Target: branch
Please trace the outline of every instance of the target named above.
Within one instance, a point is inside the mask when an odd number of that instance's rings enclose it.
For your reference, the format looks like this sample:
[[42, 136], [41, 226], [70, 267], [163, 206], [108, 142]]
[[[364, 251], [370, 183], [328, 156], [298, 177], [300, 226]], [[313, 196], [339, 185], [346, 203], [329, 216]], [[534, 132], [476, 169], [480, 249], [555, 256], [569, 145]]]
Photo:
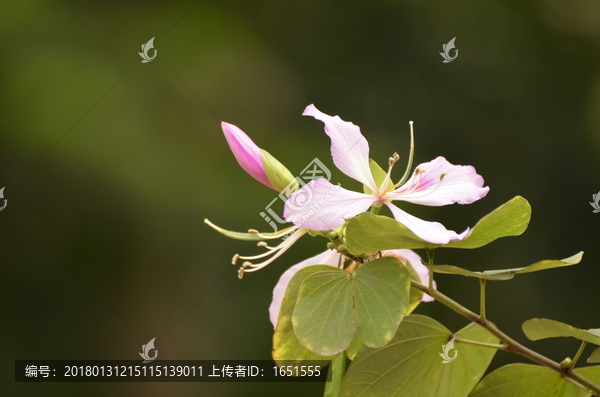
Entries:
[[495, 324], [473, 312], [435, 289], [430, 289], [419, 283], [411, 280], [411, 286], [430, 295], [437, 301], [443, 304], [469, 320], [481, 326], [500, 339], [506, 346], [506, 350], [526, 357], [533, 361], [558, 372], [569, 381], [590, 392], [596, 397], [600, 397], [600, 386], [583, 376], [574, 371], [569, 371], [562, 368], [560, 364], [526, 347], [513, 339], [501, 331]]

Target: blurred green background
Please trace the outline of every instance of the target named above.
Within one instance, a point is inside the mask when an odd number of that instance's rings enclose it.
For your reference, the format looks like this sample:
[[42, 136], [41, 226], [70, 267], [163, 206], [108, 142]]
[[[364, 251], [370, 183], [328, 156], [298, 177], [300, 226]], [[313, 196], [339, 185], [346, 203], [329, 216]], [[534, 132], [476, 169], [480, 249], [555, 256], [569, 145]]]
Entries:
[[[517, 0], [421, 1], [410, 0], [342, 1], [88, 1], [84, 2], [25, 0], [0, 4], [0, 185], [9, 204], [0, 214], [2, 275], [1, 390], [6, 396], [191, 396], [322, 395], [322, 385], [261, 383], [41, 383], [14, 383], [14, 359], [137, 359], [141, 346], [155, 336], [160, 359], [270, 359], [272, 330], [267, 310], [277, 278], [287, 267], [324, 250], [325, 239], [304, 238], [275, 263], [238, 281], [231, 255], [261, 252], [254, 244], [230, 240], [206, 227], [204, 217], [229, 230], [271, 229], [259, 214], [277, 195], [252, 179], [235, 163], [220, 129], [221, 119], [237, 125], [297, 174], [316, 156], [332, 169], [332, 181], [356, 191], [361, 186], [333, 167], [322, 123], [300, 115], [306, 105], [313, 103], [321, 110], [359, 125], [370, 143], [372, 158], [383, 164], [395, 150], [406, 160], [409, 120], [416, 121], [416, 165], [442, 155], [454, 164], [473, 164], [492, 189], [486, 198], [472, 205], [434, 208], [402, 205], [413, 214], [460, 231], [517, 194], [526, 197], [534, 207], [531, 225], [523, 237], [503, 239], [477, 251], [439, 250], [436, 262], [481, 269], [525, 266], [538, 260], [564, 258], [585, 250], [582, 264], [489, 284], [488, 316], [510, 335], [556, 360], [574, 355], [579, 342], [571, 339], [528, 342], [519, 327], [529, 317], [547, 317], [584, 328], [599, 328], [600, 218], [588, 203], [600, 188], [600, 4], [593, 1]], [[438, 288], [475, 311], [479, 305], [476, 280], [438, 276]], [[431, 315], [455, 331], [467, 322], [437, 303], [421, 305], [417, 312]], [[455, 36], [459, 57], [451, 63], [442, 64], [442, 46]], [[141, 64], [140, 46], [155, 36], [156, 60]], [[521, 358], [500, 352], [492, 368]]]

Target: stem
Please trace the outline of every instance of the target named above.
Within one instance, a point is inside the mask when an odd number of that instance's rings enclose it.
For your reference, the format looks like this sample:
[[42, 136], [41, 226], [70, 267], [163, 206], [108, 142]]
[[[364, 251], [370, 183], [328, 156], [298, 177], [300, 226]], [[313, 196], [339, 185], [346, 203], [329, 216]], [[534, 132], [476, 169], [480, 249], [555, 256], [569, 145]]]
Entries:
[[486, 283], [487, 279], [479, 279], [480, 281], [480, 315], [481, 318], [485, 323], [486, 319], [486, 307], [485, 303], [486, 297], [486, 289], [485, 291]]
[[454, 337], [454, 340], [457, 342], [470, 344], [480, 346], [494, 348], [500, 350], [507, 350], [507, 345], [503, 344], [494, 344], [476, 341], [475, 340], [471, 340], [458, 337]]
[[[378, 215], [380, 210], [382, 206], [382, 204], [378, 202], [375, 202], [371, 207], [370, 212], [374, 214], [374, 215]], [[375, 205], [378, 204], [380, 205]]]
[[577, 362], [581, 356], [584, 350], [587, 345], [587, 342], [583, 340], [579, 348], [579, 349], [576, 354], [570, 365], [568, 366], [568, 370], [571, 371], [575, 366]]
[[325, 386], [324, 397], [338, 397], [341, 387], [342, 380], [345, 373], [346, 361], [346, 356], [345, 352], [340, 352], [336, 358], [331, 362], [329, 370], [331, 374], [331, 381], [327, 382]]
[[506, 346], [505, 350], [524, 356], [535, 362], [554, 370], [579, 387], [593, 393], [594, 396], [600, 397], [600, 386], [587, 378], [574, 371], [566, 371], [561, 368], [560, 364], [526, 347], [513, 339], [500, 330], [495, 324], [488, 320], [483, 321], [480, 316], [466, 308], [437, 290], [432, 288], [430, 289], [419, 283], [411, 280], [411, 286], [430, 295], [436, 300], [473, 322], [481, 326], [500, 339]]
[[428, 258], [428, 262], [429, 280], [428, 286], [429, 290], [434, 290], [433, 286], [433, 282], [434, 272], [430, 269], [432, 268], [429, 267], [434, 265], [435, 251], [434, 249], [426, 249], [427, 254]]

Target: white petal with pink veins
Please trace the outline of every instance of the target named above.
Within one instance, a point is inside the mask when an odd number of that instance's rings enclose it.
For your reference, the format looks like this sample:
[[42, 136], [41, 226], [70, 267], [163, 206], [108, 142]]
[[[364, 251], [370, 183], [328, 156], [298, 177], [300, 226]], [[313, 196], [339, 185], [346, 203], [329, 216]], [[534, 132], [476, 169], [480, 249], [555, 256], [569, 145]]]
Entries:
[[310, 182], [290, 196], [284, 207], [284, 216], [286, 220], [300, 227], [315, 230], [326, 230], [338, 228], [348, 219], [368, 210], [374, 201], [379, 199], [375, 196], [347, 190], [338, 185], [334, 185], [325, 179], [321, 178]]
[[408, 228], [416, 235], [422, 239], [435, 244], [446, 244], [451, 241], [462, 240], [468, 236], [470, 230], [468, 227], [463, 233], [459, 234], [451, 230], [447, 230], [441, 223], [426, 221], [409, 214], [394, 205], [390, 203], [385, 203], [390, 209], [396, 220]]
[[428, 206], [442, 206], [456, 203], [461, 204], [469, 204], [486, 196], [490, 187], [483, 187], [484, 181], [472, 166], [456, 165], [451, 164], [443, 157], [438, 157], [432, 161], [418, 165], [410, 179], [397, 190], [386, 195], [386, 199], [395, 200], [400, 200]]
[[362, 183], [374, 191], [377, 187], [373, 179], [369, 165], [369, 144], [360, 131], [359, 127], [352, 123], [344, 121], [338, 116], [331, 116], [321, 112], [312, 103], [304, 110], [303, 115], [311, 116], [325, 123], [325, 133], [331, 138], [331, 152], [334, 164], [345, 174]]

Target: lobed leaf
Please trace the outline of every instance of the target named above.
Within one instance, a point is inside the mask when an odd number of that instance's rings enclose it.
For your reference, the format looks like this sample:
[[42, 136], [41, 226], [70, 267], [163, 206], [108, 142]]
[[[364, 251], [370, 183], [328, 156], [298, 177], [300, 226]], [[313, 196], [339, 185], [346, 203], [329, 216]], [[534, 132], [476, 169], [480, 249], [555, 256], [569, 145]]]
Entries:
[[[535, 365], [518, 363], [504, 366], [488, 374], [477, 386], [468, 397], [502, 397], [506, 396], [533, 397], [545, 397], [549, 396], [558, 397], [587, 397], [592, 395], [568, 381], [559, 373], [546, 367]], [[599, 367], [588, 367], [575, 370], [582, 375], [587, 376], [594, 373], [600, 376]]]
[[521, 235], [528, 227], [531, 216], [531, 207], [528, 201], [524, 198], [520, 196], [516, 196], [484, 217], [476, 224], [467, 238], [461, 241], [453, 241], [444, 246], [450, 248], [459, 248], [470, 249], [482, 247], [499, 238], [504, 237]]
[[344, 350], [350, 343], [353, 337], [355, 329], [355, 323], [353, 313], [353, 305], [350, 284], [351, 275], [345, 271], [340, 269], [315, 272], [302, 283], [292, 318], [293, 325], [297, 338], [305, 347], [318, 354], [326, 356], [336, 354]]
[[284, 296], [281, 307], [276, 328], [273, 337], [273, 347], [272, 356], [274, 361], [279, 365], [283, 365], [284, 360], [286, 365], [295, 365], [289, 361], [304, 361], [300, 365], [311, 365], [303, 360], [324, 360], [333, 359], [333, 356], [322, 356], [315, 353], [303, 346], [297, 338], [292, 325], [292, 316], [297, 300], [298, 293], [303, 282], [309, 276], [318, 272], [332, 269], [332, 267], [327, 265], [316, 265], [306, 267], [298, 271], [292, 278], [289, 283]]
[[571, 337], [594, 344], [600, 345], [600, 329], [595, 329], [583, 330], [564, 323], [553, 320], [542, 318], [536, 318], [525, 321], [522, 326], [522, 328], [526, 336], [531, 340], [537, 340], [554, 337]]
[[588, 359], [587, 362], [590, 363], [600, 363], [600, 348], [596, 348], [592, 353]]
[[546, 260], [540, 261], [526, 267], [509, 269], [489, 270], [480, 272], [472, 271], [462, 268], [450, 265], [434, 265], [430, 267], [434, 272], [446, 274], [452, 274], [478, 278], [489, 280], [508, 280], [513, 278], [515, 274], [521, 274], [528, 273], [555, 268], [569, 266], [579, 263], [581, 260], [584, 252], [582, 251], [568, 258], [560, 260]]
[[[371, 396], [384, 397], [388, 396], [419, 397], [425, 396], [448, 397], [466, 397], [483, 376], [497, 349], [456, 342], [456, 359], [443, 365], [443, 360], [439, 355], [442, 351], [442, 346], [449, 343], [453, 333], [431, 317], [419, 315], [410, 315], [403, 320], [394, 339], [386, 346], [379, 349], [363, 348], [350, 366], [342, 384], [341, 397]], [[477, 324], [471, 324], [456, 333], [461, 338], [490, 343], [499, 343], [498, 339]]]
[[353, 360], [354, 360], [359, 351], [364, 345], [357, 332], [355, 334], [349, 346], [346, 348], [345, 353], [348, 359], [352, 361]]
[[296, 306], [292, 318], [294, 329], [299, 341], [307, 348], [320, 355], [333, 355], [345, 350], [350, 344], [356, 331], [364, 344], [371, 347], [381, 347], [390, 341], [394, 335], [409, 306], [410, 298], [410, 279], [407, 269], [397, 258], [384, 257], [361, 266], [352, 273], [337, 269], [330, 269], [312, 274], [304, 280], [300, 289]]
[[529, 223], [531, 215], [531, 207], [525, 198], [518, 196], [499, 207], [481, 219], [474, 227], [468, 237], [461, 241], [452, 241], [445, 245], [434, 244], [420, 238], [404, 225], [389, 217], [375, 215], [371, 213], [362, 213], [350, 220], [346, 230], [346, 243], [348, 251], [353, 255], [357, 255], [384, 250], [401, 249], [438, 248], [438, 247], [472, 249], [481, 247], [501, 237], [520, 235], [525, 231]]

